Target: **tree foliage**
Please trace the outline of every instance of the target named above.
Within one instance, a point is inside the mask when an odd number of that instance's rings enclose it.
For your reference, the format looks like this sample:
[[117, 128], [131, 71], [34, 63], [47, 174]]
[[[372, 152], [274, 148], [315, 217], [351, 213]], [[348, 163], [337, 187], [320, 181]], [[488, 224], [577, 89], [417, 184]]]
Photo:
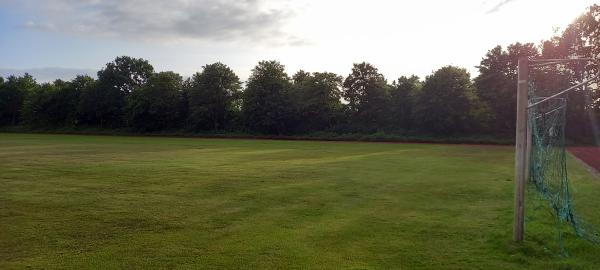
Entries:
[[37, 87], [37, 83], [30, 74], [26, 74], [20, 77], [10, 76], [3, 82], [0, 88], [0, 125], [13, 125], [20, 124], [22, 109], [25, 99], [32, 90]]
[[260, 132], [275, 134], [280, 134], [288, 132], [292, 130], [294, 126], [293, 110], [290, 92], [291, 83], [290, 79], [286, 73], [283, 65], [276, 61], [261, 61], [253, 70], [248, 80], [246, 89], [243, 96], [243, 103], [242, 107], [246, 125], [250, 130]]
[[241, 83], [237, 75], [227, 66], [219, 62], [204, 66], [202, 73], [197, 73], [192, 77], [188, 91], [189, 97], [188, 101], [189, 115], [188, 121], [194, 129], [209, 130], [220, 130], [225, 129], [230, 126], [233, 119], [239, 115], [240, 108], [241, 88]]
[[342, 96], [348, 101], [348, 110], [353, 123], [357, 126], [359, 130], [372, 131], [379, 129], [387, 124], [386, 122], [388, 110], [389, 90], [388, 85], [383, 75], [378, 72], [377, 68], [366, 62], [354, 64], [351, 72], [346, 78], [343, 83], [343, 92]]
[[134, 58], [127, 56], [119, 56], [112, 62], [107, 63], [105, 67], [97, 73], [100, 87], [109, 88], [113, 88], [125, 95], [132, 93], [137, 88], [141, 87], [154, 73], [154, 69], [152, 65], [150, 65], [148, 61], [140, 58]]
[[24, 122], [29, 125], [37, 127], [39, 126], [43, 126], [45, 127], [50, 126], [51, 120], [52, 115], [50, 114], [53, 110], [52, 97], [56, 91], [55, 84], [45, 83], [41, 85], [32, 89], [28, 96], [23, 105], [22, 113]]
[[41, 127], [75, 126], [78, 120], [77, 113], [77, 108], [80, 94], [82, 90], [88, 84], [94, 81], [90, 76], [77, 76], [72, 82], [66, 82], [61, 80], [57, 80], [52, 83], [45, 83], [33, 89], [29, 94], [23, 107], [23, 116], [25, 123], [32, 126]]
[[[520, 57], [541, 58], [596, 57], [600, 52], [600, 6], [595, 4], [562, 31], [537, 45], [530, 43], [515, 43], [505, 47], [497, 46], [488, 51], [478, 66], [478, 76], [472, 80], [465, 69], [449, 66], [437, 70], [422, 81], [416, 76], [402, 76], [390, 85], [376, 67], [366, 62], [354, 64], [350, 74], [344, 78], [333, 73], [299, 71], [289, 78], [282, 64], [276, 61], [261, 61], [252, 71], [244, 87], [233, 70], [220, 62], [204, 66], [200, 72], [185, 80], [173, 72], [156, 72], [147, 60], [125, 56], [117, 57], [98, 72], [98, 80], [85, 76], [79, 76], [71, 81], [58, 80], [40, 85], [29, 75], [0, 78], [0, 125], [26, 125], [38, 127], [71, 127], [128, 128], [140, 131], [160, 131], [185, 127], [192, 131], [249, 131], [268, 134], [306, 133], [323, 131], [334, 132], [390, 132], [417, 135], [423, 133], [440, 136], [461, 133], [486, 133], [498, 136], [512, 137], [514, 133], [516, 100], [517, 64]], [[600, 91], [579, 89], [568, 93], [567, 134], [571, 139], [600, 138], [600, 122]], [[583, 63], [571, 63], [531, 69], [529, 73], [538, 95], [549, 95], [576, 83], [597, 72], [599, 68], [595, 62]]]
[[[564, 31], [548, 40], [542, 43], [542, 57], [547, 58], [559, 58], [580, 57], [591, 58], [600, 57], [600, 6], [594, 4], [583, 14], [566, 27]], [[589, 88], [580, 88], [568, 93], [567, 120], [566, 124], [567, 136], [570, 140], [585, 141], [600, 137], [600, 91]], [[538, 69], [535, 80], [540, 83], [535, 86], [545, 95], [559, 91], [579, 82], [584, 79], [598, 73], [599, 69], [597, 62], [573, 62], [565, 65], [561, 65]]]
[[343, 106], [341, 102], [341, 91], [340, 89], [342, 81], [341, 77], [333, 73], [327, 72], [316, 72], [311, 74], [302, 70], [293, 75], [293, 100], [296, 102], [297, 114], [299, 121], [297, 129], [302, 132], [313, 131], [321, 131], [331, 129], [339, 119], [343, 110]]
[[83, 93], [79, 105], [79, 109], [82, 123], [89, 125], [97, 125], [101, 127], [118, 127], [123, 124], [124, 116], [124, 109], [127, 103], [127, 99], [129, 95], [144, 84], [153, 73], [154, 69], [146, 60], [134, 58], [126, 56], [117, 57], [113, 62], [107, 63], [105, 67], [98, 72], [98, 81], [92, 86], [87, 87]]
[[78, 105], [78, 113], [81, 125], [96, 126], [102, 128], [115, 128], [120, 126], [122, 121], [122, 112], [125, 105], [125, 99], [117, 89], [113, 88], [107, 88], [101, 87], [99, 81], [95, 81], [87, 86], [82, 91]]
[[539, 53], [536, 47], [531, 43], [522, 44], [520, 43], [511, 44], [505, 51], [501, 46], [497, 46], [489, 51], [478, 66], [479, 74], [474, 81], [477, 95], [491, 110], [493, 117], [492, 129], [496, 132], [502, 134], [512, 134], [515, 127], [516, 111], [516, 91], [518, 58], [525, 57], [533, 58], [538, 57]]
[[422, 130], [439, 134], [447, 134], [464, 132], [468, 131], [472, 124], [473, 120], [473, 112], [477, 97], [476, 97], [469, 74], [465, 69], [452, 66], [446, 66], [436, 71], [425, 79], [422, 90], [415, 105], [414, 117], [418, 127]]
[[180, 118], [180, 109], [182, 90], [182, 80], [181, 76], [173, 72], [160, 72], [151, 76], [144, 85], [132, 93], [127, 105], [127, 115], [130, 125], [137, 130], [146, 131], [154, 131], [167, 129], [176, 127]]
[[409, 77], [403, 76], [393, 83], [390, 92], [390, 113], [391, 119], [390, 123], [391, 129], [398, 131], [406, 131], [412, 129], [413, 125], [412, 114], [417, 97], [422, 87], [422, 83], [418, 76], [413, 75]]

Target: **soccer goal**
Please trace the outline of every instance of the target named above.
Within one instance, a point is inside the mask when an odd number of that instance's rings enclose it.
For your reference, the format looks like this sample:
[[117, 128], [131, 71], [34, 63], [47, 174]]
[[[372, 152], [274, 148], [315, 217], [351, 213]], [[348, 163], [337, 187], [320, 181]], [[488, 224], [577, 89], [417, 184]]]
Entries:
[[[600, 72], [598, 58], [581, 58], [577, 57], [566, 59], [533, 59], [523, 58], [519, 59], [518, 64], [515, 158], [515, 182], [513, 240], [520, 243], [524, 236], [525, 189], [527, 181], [532, 184], [543, 199], [549, 203], [554, 213], [560, 222], [565, 222], [573, 228], [578, 236], [585, 236], [586, 231], [579, 223], [574, 213], [569, 190], [569, 181], [567, 173], [565, 139], [566, 110], [569, 104], [568, 99], [568, 93], [578, 89], [586, 91], [590, 89], [598, 89], [598, 79]], [[560, 90], [542, 94], [536, 91], [536, 84], [535, 80], [530, 79], [532, 71], [560, 65], [582, 66], [591, 68], [582, 68], [578, 74], [578, 79], [570, 86]]]

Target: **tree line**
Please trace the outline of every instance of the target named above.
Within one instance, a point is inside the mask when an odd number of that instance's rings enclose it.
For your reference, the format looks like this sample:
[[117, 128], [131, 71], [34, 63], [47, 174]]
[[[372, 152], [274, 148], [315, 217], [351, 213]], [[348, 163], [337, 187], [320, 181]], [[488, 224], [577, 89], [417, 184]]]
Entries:
[[[333, 73], [299, 71], [290, 76], [278, 61], [261, 61], [253, 68], [247, 81], [243, 83], [227, 65], [219, 62], [203, 66], [201, 71], [186, 79], [173, 71], [157, 72], [147, 60], [125, 56], [118, 57], [97, 72], [97, 79], [82, 75], [70, 81], [57, 80], [51, 83], [37, 83], [31, 75], [0, 77], [0, 126], [23, 126], [36, 128], [91, 127], [106, 129], [127, 128], [141, 132], [153, 132], [174, 130], [251, 132], [265, 134], [302, 134], [322, 131], [364, 133], [383, 132], [401, 134], [424, 134], [442, 136], [457, 134], [491, 134], [499, 136], [512, 136], [515, 124], [517, 62], [520, 57], [541, 58], [565, 58], [575, 55], [591, 58], [600, 53], [600, 6], [594, 5], [565, 29], [562, 33], [540, 43], [514, 43], [505, 48], [498, 46], [489, 50], [478, 65], [479, 75], [472, 80], [466, 69], [454, 66], [444, 66], [422, 79], [416, 76], [401, 76], [390, 83], [374, 66], [366, 62], [354, 64], [346, 78]], [[554, 92], [580, 80], [584, 74], [598, 71], [594, 63], [557, 65], [533, 70], [531, 75], [539, 94]], [[589, 121], [599, 115], [598, 91], [576, 91], [569, 94], [568, 128], [577, 131], [572, 134], [583, 138], [594, 133]]]

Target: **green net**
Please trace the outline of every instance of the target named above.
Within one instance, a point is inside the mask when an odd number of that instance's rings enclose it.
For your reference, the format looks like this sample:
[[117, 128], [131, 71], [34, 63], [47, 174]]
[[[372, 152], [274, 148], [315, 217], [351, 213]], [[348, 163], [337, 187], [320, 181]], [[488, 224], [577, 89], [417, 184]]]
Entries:
[[[557, 219], [561, 247], [563, 247], [561, 225], [569, 225], [577, 236], [597, 243], [597, 234], [581, 223], [574, 212], [566, 163], [567, 157], [565, 145], [565, 132], [567, 97], [559, 97], [546, 100], [528, 109], [528, 113], [531, 136], [531, 150], [529, 160], [529, 182], [535, 188], [542, 199], [548, 203]], [[530, 89], [530, 103], [535, 104], [545, 98], [535, 96], [535, 88], [531, 84]]]

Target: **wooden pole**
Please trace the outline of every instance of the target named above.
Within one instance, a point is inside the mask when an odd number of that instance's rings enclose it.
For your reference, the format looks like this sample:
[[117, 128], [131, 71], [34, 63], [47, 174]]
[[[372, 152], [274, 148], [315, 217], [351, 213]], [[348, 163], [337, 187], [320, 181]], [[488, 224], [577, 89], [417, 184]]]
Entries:
[[515, 179], [514, 202], [514, 211], [513, 240], [516, 242], [522, 242], [524, 234], [524, 199], [525, 185], [527, 170], [526, 166], [527, 148], [527, 131], [528, 127], [527, 120], [528, 94], [528, 58], [520, 58], [518, 62], [517, 106], [516, 119], [515, 163]]

